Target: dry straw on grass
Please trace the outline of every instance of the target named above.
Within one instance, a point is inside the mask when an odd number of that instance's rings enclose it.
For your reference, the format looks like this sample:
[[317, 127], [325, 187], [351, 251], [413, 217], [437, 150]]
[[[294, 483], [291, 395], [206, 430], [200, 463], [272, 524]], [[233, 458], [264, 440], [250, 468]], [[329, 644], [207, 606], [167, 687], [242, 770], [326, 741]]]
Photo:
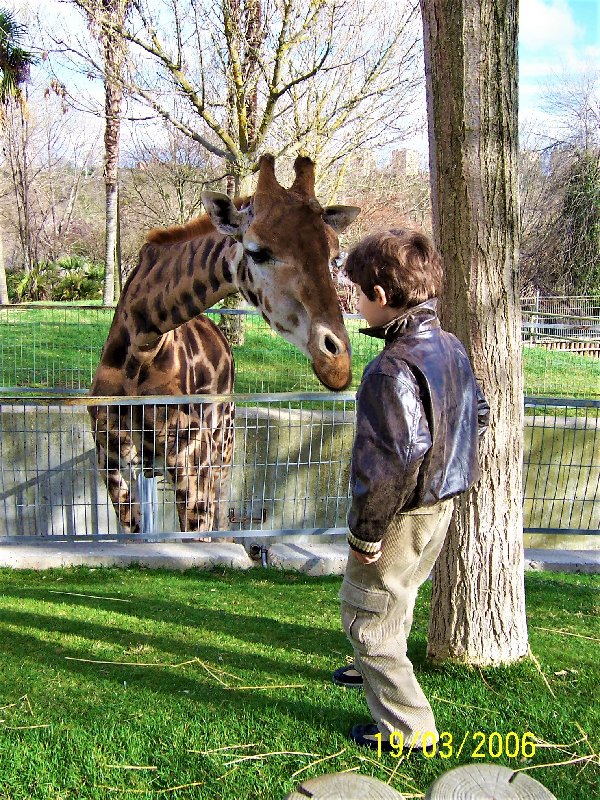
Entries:
[[540, 627], [534, 626], [534, 629], [558, 634], [561, 635], [566, 635], [584, 639], [597, 642], [600, 642], [600, 639], [594, 637], [590, 637], [582, 634], [571, 632], [563, 630], [550, 628]]

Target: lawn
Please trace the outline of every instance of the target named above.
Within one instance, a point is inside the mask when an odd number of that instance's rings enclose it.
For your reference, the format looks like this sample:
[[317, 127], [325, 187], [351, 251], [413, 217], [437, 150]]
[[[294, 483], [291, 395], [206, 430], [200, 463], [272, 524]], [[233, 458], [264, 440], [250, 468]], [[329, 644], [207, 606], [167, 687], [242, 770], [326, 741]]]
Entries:
[[[369, 719], [361, 692], [336, 688], [330, 682], [330, 672], [345, 660], [350, 650], [338, 623], [337, 596], [340, 578], [315, 578], [258, 569], [248, 573], [81, 569], [41, 572], [0, 571], [0, 708], [0, 799], [5, 800], [97, 800], [107, 798], [194, 798], [204, 800], [282, 799], [300, 778], [353, 768], [387, 781], [406, 795], [419, 798], [437, 775], [455, 765], [471, 762], [481, 738], [497, 757], [483, 760], [529, 771], [561, 800], [597, 798], [599, 765], [587, 757], [600, 750], [599, 665], [598, 658], [600, 581], [594, 576], [530, 573], [526, 579], [530, 640], [535, 659], [510, 667], [491, 669], [427, 665], [424, 660], [429, 588], [424, 587], [417, 606], [410, 650], [420, 680], [433, 705], [440, 729], [453, 735], [453, 750], [450, 759], [378, 757], [349, 744], [345, 735], [353, 723]], [[529, 731], [538, 742], [533, 758], [499, 756], [498, 742], [512, 743]], [[570, 765], [535, 767], [574, 760]]]
[[[112, 309], [58, 305], [51, 308], [4, 308], [0, 313], [0, 387], [14, 387], [87, 389], [93, 377], [112, 317]], [[258, 316], [244, 316], [245, 343], [233, 348], [236, 365], [236, 391], [240, 393], [296, 391], [321, 391], [322, 387], [314, 375], [309, 361], [292, 346], [274, 334]], [[529, 396], [600, 398], [600, 359], [570, 353], [549, 351], [539, 347], [524, 347], [525, 394]], [[359, 328], [365, 323], [349, 318], [346, 322], [353, 349], [353, 381], [350, 389], [357, 389], [364, 366], [380, 349], [382, 342], [359, 334]], [[210, 317], [218, 322], [220, 316], [215, 313]]]

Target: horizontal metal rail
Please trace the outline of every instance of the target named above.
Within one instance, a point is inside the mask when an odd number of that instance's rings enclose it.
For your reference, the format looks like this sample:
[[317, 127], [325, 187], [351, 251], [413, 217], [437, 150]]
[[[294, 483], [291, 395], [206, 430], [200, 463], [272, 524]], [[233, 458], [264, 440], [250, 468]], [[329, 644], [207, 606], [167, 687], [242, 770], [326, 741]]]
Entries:
[[[348, 479], [355, 420], [355, 393], [298, 392], [176, 396], [102, 397], [37, 390], [36, 396], [20, 397], [0, 392], [0, 518], [0, 542], [65, 541], [149, 541], [198, 539], [199, 532], [181, 532], [168, 521], [161, 531], [155, 530], [156, 478], [141, 476], [148, 483], [145, 509], [148, 513], [143, 535], [118, 531], [106, 489], [99, 477], [86, 407], [125, 407], [128, 421], [136, 406], [155, 407], [155, 414], [174, 406], [185, 413], [190, 406], [210, 406], [233, 403], [237, 406], [236, 437], [238, 443], [232, 466], [235, 486], [222, 500], [230, 525], [201, 533], [215, 538], [260, 539], [294, 536], [342, 536], [346, 531], [346, 514], [350, 500]], [[534, 415], [526, 417], [524, 477], [525, 533], [552, 535], [600, 535], [600, 400], [525, 397], [524, 406]], [[158, 504], [175, 509], [174, 498], [166, 495], [169, 477], [162, 467]], [[136, 420], [142, 442], [145, 422], [142, 414]]]
[[215, 404], [230, 402], [243, 403], [295, 402], [343, 402], [354, 401], [356, 396], [354, 392], [331, 393], [327, 392], [290, 392], [268, 393], [230, 394], [155, 395], [133, 396], [93, 396], [82, 393], [59, 394], [43, 392], [25, 398], [17, 395], [4, 395], [5, 390], [0, 388], [0, 403], [24, 403], [28, 405], [50, 405], [58, 403], [67, 406], [105, 406], [164, 405]]

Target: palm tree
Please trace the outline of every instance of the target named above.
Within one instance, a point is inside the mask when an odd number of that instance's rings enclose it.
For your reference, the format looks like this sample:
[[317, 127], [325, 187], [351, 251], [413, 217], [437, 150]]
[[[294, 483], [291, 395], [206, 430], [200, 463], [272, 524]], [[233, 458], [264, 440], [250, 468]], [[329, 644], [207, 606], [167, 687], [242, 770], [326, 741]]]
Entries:
[[[11, 103], [18, 103], [24, 111], [26, 104], [21, 88], [28, 78], [31, 65], [36, 62], [33, 54], [21, 45], [27, 32], [25, 26], [17, 22], [12, 13], [5, 9], [0, 9], [0, 131], [4, 130], [6, 119], [6, 110]], [[9, 302], [6, 281], [6, 276], [3, 252], [2, 232], [0, 228], [0, 303], [5, 304]]]

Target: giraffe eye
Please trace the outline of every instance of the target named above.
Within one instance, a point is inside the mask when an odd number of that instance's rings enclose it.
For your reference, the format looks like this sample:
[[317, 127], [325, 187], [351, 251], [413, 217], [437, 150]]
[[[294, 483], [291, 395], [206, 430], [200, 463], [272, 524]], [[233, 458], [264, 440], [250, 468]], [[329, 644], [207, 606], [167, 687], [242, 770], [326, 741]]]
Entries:
[[260, 248], [256, 250], [252, 249], [253, 250], [247, 249], [246, 252], [255, 263], [260, 264], [265, 263], [273, 258], [271, 253], [266, 249], [264, 248]]

